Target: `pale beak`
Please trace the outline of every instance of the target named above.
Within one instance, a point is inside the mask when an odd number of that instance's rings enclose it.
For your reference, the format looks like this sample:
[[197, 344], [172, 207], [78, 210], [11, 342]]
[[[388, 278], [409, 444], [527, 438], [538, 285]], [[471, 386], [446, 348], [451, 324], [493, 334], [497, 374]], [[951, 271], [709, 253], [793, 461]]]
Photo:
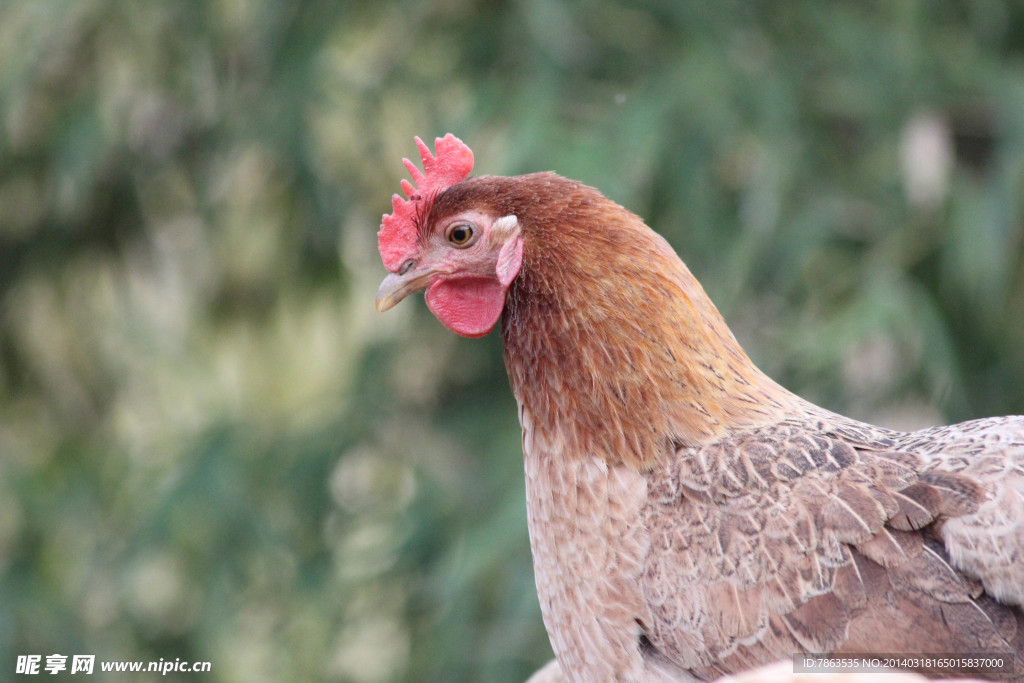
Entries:
[[404, 274], [391, 273], [386, 276], [380, 286], [376, 298], [376, 307], [378, 312], [383, 312], [393, 307], [410, 294], [426, 288], [429, 284], [430, 278], [443, 272], [432, 267], [421, 271], [411, 270]]

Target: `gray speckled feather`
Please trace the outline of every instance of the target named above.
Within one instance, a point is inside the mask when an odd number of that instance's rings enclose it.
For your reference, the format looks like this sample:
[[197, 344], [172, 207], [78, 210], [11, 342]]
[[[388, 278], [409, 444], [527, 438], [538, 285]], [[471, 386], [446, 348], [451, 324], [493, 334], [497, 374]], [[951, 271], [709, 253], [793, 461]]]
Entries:
[[707, 679], [790, 656], [793, 652], [874, 653], [999, 653], [1016, 658], [1018, 670], [1024, 675], [1024, 619], [1020, 610], [1024, 590], [1024, 417], [1004, 417], [905, 434], [858, 423], [808, 405], [802, 413], [771, 425], [736, 431], [708, 445], [682, 448], [647, 475], [649, 495], [642, 521], [650, 536], [650, 551], [644, 562], [643, 588], [648, 615], [643, 628], [654, 647], [684, 672]]

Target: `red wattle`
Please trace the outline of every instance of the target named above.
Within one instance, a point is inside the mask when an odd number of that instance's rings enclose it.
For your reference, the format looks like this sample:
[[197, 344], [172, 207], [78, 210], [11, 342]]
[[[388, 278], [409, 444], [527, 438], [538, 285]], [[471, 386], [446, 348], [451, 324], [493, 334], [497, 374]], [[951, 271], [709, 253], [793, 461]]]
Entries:
[[428, 307], [448, 329], [462, 336], [469, 337], [482, 337], [491, 331], [499, 319], [505, 303], [506, 287], [494, 278], [455, 278], [437, 280], [426, 290], [425, 297]]

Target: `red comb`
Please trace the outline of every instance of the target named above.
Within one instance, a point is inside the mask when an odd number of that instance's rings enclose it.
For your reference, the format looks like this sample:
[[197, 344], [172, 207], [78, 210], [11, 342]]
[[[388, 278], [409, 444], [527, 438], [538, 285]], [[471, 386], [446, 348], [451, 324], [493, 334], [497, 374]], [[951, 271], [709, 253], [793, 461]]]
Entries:
[[381, 228], [378, 234], [378, 248], [385, 266], [389, 271], [397, 272], [405, 262], [416, 257], [418, 251], [416, 217], [422, 206], [438, 193], [466, 179], [473, 168], [473, 153], [462, 141], [450, 134], [435, 140], [436, 157], [419, 137], [415, 138], [420, 154], [424, 171], [420, 171], [412, 161], [402, 159], [415, 184], [403, 179], [400, 186], [408, 199], [404, 199], [398, 194], [392, 195], [393, 212], [383, 216]]

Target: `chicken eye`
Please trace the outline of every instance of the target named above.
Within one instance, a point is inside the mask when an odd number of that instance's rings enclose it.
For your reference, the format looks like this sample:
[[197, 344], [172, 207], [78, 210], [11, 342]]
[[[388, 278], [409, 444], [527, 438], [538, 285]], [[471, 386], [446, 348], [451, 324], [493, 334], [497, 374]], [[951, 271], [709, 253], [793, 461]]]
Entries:
[[474, 233], [472, 226], [462, 223], [458, 223], [449, 228], [447, 238], [452, 244], [459, 247], [464, 247], [469, 245], [473, 239]]

